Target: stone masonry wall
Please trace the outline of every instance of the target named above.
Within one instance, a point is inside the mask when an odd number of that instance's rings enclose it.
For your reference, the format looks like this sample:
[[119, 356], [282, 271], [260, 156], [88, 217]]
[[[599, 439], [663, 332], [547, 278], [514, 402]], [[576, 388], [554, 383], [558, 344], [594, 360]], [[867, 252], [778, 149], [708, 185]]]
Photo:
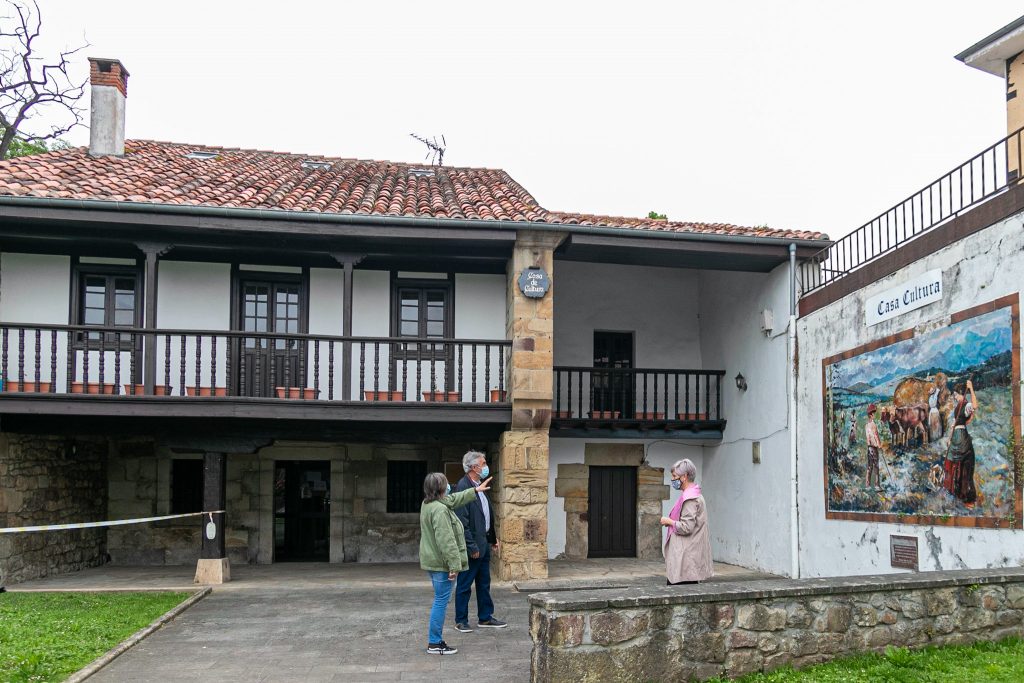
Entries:
[[531, 595], [532, 681], [581, 681], [700, 680], [722, 675], [733, 676], [790, 665], [800, 667], [862, 652], [882, 650], [886, 647], [961, 644], [1024, 635], [1024, 569], [1002, 569], [788, 581], [766, 581], [701, 585], [684, 589], [671, 588], [629, 589], [611, 597], [607, 591]]
[[[0, 434], [0, 527], [6, 527], [98, 521], [106, 518], [106, 469], [107, 445], [105, 441], [29, 435]], [[100, 565], [106, 561], [106, 533], [103, 528], [64, 531], [20, 533], [0, 535], [0, 586]]]

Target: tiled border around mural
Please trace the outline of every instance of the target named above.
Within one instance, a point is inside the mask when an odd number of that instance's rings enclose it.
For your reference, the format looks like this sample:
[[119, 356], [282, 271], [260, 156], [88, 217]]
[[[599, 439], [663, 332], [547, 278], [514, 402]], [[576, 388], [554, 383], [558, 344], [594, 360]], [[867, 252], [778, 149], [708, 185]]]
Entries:
[[1013, 454], [1021, 451], [1019, 296], [1015, 294], [950, 315], [949, 325], [917, 333], [911, 328], [822, 360], [822, 377], [825, 510], [828, 519], [992, 528], [1022, 528], [1021, 475]]

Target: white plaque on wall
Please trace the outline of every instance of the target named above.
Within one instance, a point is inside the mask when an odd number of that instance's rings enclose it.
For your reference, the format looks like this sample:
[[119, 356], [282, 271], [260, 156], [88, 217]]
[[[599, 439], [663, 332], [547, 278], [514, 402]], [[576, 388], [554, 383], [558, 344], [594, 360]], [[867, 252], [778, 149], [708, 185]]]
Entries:
[[869, 327], [940, 300], [943, 295], [942, 270], [936, 268], [917, 277], [869, 298], [866, 303], [866, 320]]

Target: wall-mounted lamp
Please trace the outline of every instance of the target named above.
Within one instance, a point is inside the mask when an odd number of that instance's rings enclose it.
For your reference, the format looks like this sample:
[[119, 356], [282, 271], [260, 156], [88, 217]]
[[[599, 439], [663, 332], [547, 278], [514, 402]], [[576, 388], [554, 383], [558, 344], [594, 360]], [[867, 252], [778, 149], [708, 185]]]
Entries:
[[738, 373], [735, 379], [736, 387], [741, 391], [746, 391], [748, 387], [747, 381], [746, 380], [742, 373]]

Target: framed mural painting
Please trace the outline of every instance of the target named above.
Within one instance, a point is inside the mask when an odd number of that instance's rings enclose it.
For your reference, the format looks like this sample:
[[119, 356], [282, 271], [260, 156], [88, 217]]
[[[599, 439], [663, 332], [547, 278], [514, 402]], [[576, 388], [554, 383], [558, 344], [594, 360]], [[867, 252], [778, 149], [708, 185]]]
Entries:
[[1015, 458], [1021, 451], [1019, 298], [1016, 294], [951, 315], [949, 325], [921, 332], [910, 329], [836, 355], [823, 360], [825, 506], [827, 519], [838, 519], [953, 526], [1021, 528], [1022, 506], [1019, 464]]

